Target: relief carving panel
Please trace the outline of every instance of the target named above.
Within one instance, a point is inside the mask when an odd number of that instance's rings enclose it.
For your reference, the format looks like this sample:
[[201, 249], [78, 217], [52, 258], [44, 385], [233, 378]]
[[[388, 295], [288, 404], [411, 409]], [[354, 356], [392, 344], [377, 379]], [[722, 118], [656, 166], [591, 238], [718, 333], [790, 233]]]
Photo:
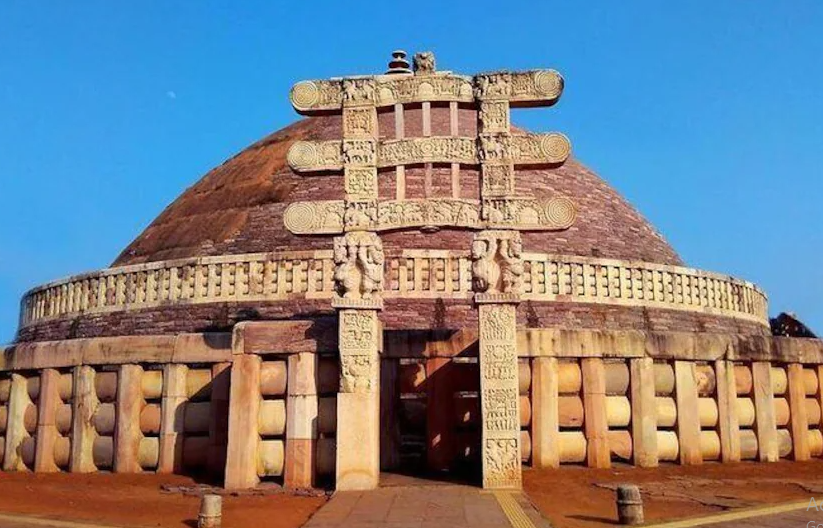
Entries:
[[378, 351], [380, 335], [380, 327], [376, 310], [348, 309], [342, 309], [339, 313], [339, 323], [338, 327], [341, 368], [340, 391], [346, 393], [363, 393], [376, 392], [378, 387], [379, 367]]
[[468, 164], [477, 164], [477, 149], [475, 139], [464, 137], [421, 137], [404, 139], [383, 141], [379, 147], [378, 166], [383, 167], [429, 162], [444, 162]]
[[480, 388], [482, 419], [482, 449], [483, 488], [521, 488], [521, 470], [518, 371], [516, 340], [516, 303], [496, 300], [479, 303], [479, 362], [481, 375]]
[[[363, 200], [303, 202], [296, 202], [289, 205], [284, 214], [284, 223], [291, 232], [297, 234], [334, 234], [349, 230], [387, 231], [406, 228], [415, 229], [430, 227], [458, 227], [477, 230], [492, 228], [528, 230], [565, 230], [574, 223], [577, 214], [575, 205], [570, 199], [560, 196], [545, 201], [532, 198], [512, 197], [488, 198], [481, 203], [476, 200], [444, 198], [376, 201], [369, 199], [364, 191]], [[366, 182], [362, 186], [358, 183], [358, 188], [370, 188]]]

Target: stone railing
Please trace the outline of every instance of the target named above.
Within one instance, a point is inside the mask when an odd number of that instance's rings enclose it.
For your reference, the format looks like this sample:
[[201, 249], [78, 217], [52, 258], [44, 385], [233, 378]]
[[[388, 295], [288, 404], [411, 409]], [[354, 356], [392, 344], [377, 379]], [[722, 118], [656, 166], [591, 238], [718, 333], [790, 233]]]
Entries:
[[[115, 268], [76, 276], [35, 288], [24, 295], [21, 304], [21, 328], [43, 321], [87, 314], [140, 309], [166, 305], [261, 301], [267, 302], [292, 299], [330, 299], [333, 294], [333, 268], [332, 251], [314, 251], [248, 254], [167, 261]], [[768, 324], [767, 297], [753, 284], [726, 276], [688, 268], [630, 261], [525, 253], [523, 299], [539, 302], [557, 301], [608, 304], [691, 311], [734, 317]], [[471, 263], [468, 252], [437, 250], [405, 250], [386, 259], [386, 298], [471, 298]]]
[[292, 298], [331, 298], [333, 287], [333, 271], [332, 250], [317, 251], [247, 254], [156, 262], [108, 269], [72, 277], [33, 289], [24, 296], [21, 303], [21, 326], [51, 319], [76, 316], [81, 314], [140, 309], [172, 304], [285, 300]]
[[694, 311], [740, 318], [768, 324], [767, 295], [754, 284], [728, 276], [685, 267], [654, 264], [645, 262], [562, 256], [532, 253], [525, 255], [524, 298], [536, 301], [566, 301], [623, 305]]

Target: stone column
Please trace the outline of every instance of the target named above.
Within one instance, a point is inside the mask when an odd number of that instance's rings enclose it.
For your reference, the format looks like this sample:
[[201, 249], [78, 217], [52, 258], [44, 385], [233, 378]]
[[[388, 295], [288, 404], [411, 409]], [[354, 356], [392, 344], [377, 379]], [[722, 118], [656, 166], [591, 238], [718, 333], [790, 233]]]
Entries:
[[741, 445], [739, 423], [737, 412], [737, 396], [735, 378], [735, 368], [732, 362], [721, 359], [715, 362], [717, 403], [718, 403], [718, 431], [721, 443], [721, 461], [726, 462], [739, 462], [741, 458]]
[[790, 420], [789, 427], [792, 439], [792, 456], [794, 460], [799, 461], [809, 460], [810, 456], [809, 439], [809, 427], [806, 406], [806, 400], [805, 385], [803, 373], [803, 365], [799, 363], [792, 363], [787, 366], [788, 387], [787, 391], [790, 410]]
[[95, 370], [89, 366], [78, 366], [74, 368], [73, 377], [74, 392], [72, 406], [72, 422], [70, 472], [86, 473], [93, 472], [97, 470], [94, 464], [92, 452], [94, 439], [96, 435], [93, 419], [96, 410], [99, 404], [95, 388]]
[[602, 358], [582, 358], [581, 363], [582, 385], [584, 412], [584, 431], [587, 443], [587, 466], [598, 468], [609, 468], [611, 464], [611, 456], [608, 438], [608, 420], [606, 408], [606, 392], [605, 369]]
[[532, 466], [538, 469], [557, 468], [560, 464], [558, 397], [558, 368], [557, 359], [553, 357], [535, 357], [532, 363], [532, 379], [531, 383], [532, 397]]
[[657, 428], [657, 418], [654, 375], [654, 367], [652, 358], [644, 358], [629, 359], [630, 367], [630, 390], [632, 415], [631, 420], [633, 448], [633, 464], [640, 467], [658, 467]]
[[157, 472], [162, 474], [179, 472], [182, 468], [182, 461], [185, 405], [187, 399], [186, 384], [188, 366], [180, 364], [169, 364], [164, 366], [161, 408], [161, 423], [159, 443], [159, 460]]
[[756, 361], [752, 363], [753, 388], [755, 409], [755, 428], [758, 444], [758, 459], [762, 462], [775, 462], [779, 460], [779, 451], [774, 404], [774, 395], [772, 383], [772, 368], [770, 362]]
[[212, 381], [209, 436], [209, 449], [207, 465], [209, 473], [216, 476], [224, 474], [228, 436], [228, 427], [229, 409], [231, 362], [212, 364]]
[[476, 234], [472, 247], [472, 269], [475, 298], [479, 311], [479, 351], [481, 414], [482, 423], [481, 448], [483, 487], [491, 489], [518, 489], [522, 487], [521, 473], [519, 389], [516, 332], [516, 307], [519, 300], [520, 278], [522, 274], [521, 245], [519, 231], [490, 231]]
[[675, 392], [677, 411], [677, 431], [679, 446], [679, 462], [683, 465], [697, 465], [702, 464], [702, 453], [700, 443], [701, 432], [699, 414], [699, 395], [696, 381], [695, 364], [691, 361], [674, 361], [675, 383]]
[[315, 450], [317, 434], [318, 405], [317, 384], [317, 356], [313, 353], [300, 353], [289, 355], [287, 373], [288, 377], [287, 388], [286, 419], [287, 419], [285, 453], [284, 483], [286, 488], [308, 488], [314, 486], [315, 464]]
[[116, 407], [116, 423], [115, 428], [113, 469], [115, 473], [138, 473], [142, 471], [138, 461], [138, 453], [140, 441], [143, 436], [140, 427], [140, 415], [145, 403], [142, 392], [142, 381], [143, 369], [140, 365], [126, 364], [121, 366], [118, 375], [118, 381]]
[[31, 402], [28, 393], [26, 377], [18, 374], [12, 374], [7, 416], [7, 423], [5, 435], [5, 452], [3, 460], [3, 471], [23, 471], [27, 469], [20, 454], [20, 448], [24, 440], [29, 436], [25, 429], [24, 422], [24, 417], [26, 409]]
[[34, 472], [55, 472], [59, 471], [54, 459], [54, 449], [58, 433], [55, 420], [58, 406], [62, 404], [59, 394], [60, 373], [54, 369], [44, 369], [40, 375], [40, 394], [38, 400], [38, 412]]
[[227, 452], [224, 487], [230, 490], [254, 488], [260, 482], [257, 473], [258, 447], [260, 440], [258, 428], [258, 416], [261, 400], [260, 383], [262, 360], [260, 356], [240, 353], [233, 356], [234, 360], [231, 367]]

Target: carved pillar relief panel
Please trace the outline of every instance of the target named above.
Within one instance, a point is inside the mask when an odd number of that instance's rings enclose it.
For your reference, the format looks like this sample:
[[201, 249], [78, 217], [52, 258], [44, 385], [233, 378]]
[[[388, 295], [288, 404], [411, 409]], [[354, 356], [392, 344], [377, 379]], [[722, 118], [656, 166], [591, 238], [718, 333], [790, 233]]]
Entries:
[[380, 431], [379, 414], [379, 348], [382, 330], [378, 317], [378, 311], [374, 309], [340, 309], [338, 325], [341, 369], [340, 386], [337, 402], [337, 436], [336, 489], [341, 490], [363, 490], [377, 487], [379, 480]]
[[490, 303], [479, 305], [480, 335], [480, 347], [479, 358], [481, 374], [482, 444], [483, 488], [521, 488], [520, 426], [519, 413], [518, 371], [516, 341], [516, 305], [512, 303]]
[[382, 331], [378, 316], [382, 301], [384, 259], [381, 241], [376, 234], [364, 231], [352, 231], [334, 239], [335, 280], [336, 292], [332, 305], [339, 310], [338, 333], [341, 372], [339, 393], [337, 400], [337, 441], [336, 486], [338, 490], [359, 490], [375, 488], [379, 481], [379, 353]]
[[519, 297], [523, 269], [520, 233], [516, 231], [484, 231], [475, 236], [472, 247], [472, 269], [475, 300], [479, 307], [479, 351], [482, 422], [481, 452], [484, 488], [521, 488], [521, 473], [518, 371], [516, 340], [516, 308]]

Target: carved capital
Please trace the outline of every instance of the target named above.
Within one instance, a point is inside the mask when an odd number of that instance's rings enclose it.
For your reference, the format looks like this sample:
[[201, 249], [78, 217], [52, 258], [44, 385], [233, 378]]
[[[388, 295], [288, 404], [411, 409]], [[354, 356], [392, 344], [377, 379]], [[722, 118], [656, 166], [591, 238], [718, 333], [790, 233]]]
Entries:
[[382, 306], [381, 296], [383, 288], [384, 266], [384, 254], [381, 240], [375, 233], [365, 232], [349, 232], [343, 236], [334, 238], [334, 250], [333, 255], [335, 266], [334, 277], [336, 294], [332, 304], [337, 307], [345, 307], [368, 308], [376, 309]]
[[488, 230], [476, 234], [472, 243], [471, 251], [473, 288], [476, 293], [476, 300], [480, 301], [487, 300], [493, 302], [518, 302], [522, 286], [523, 265], [522, 252], [522, 243], [519, 231]]

